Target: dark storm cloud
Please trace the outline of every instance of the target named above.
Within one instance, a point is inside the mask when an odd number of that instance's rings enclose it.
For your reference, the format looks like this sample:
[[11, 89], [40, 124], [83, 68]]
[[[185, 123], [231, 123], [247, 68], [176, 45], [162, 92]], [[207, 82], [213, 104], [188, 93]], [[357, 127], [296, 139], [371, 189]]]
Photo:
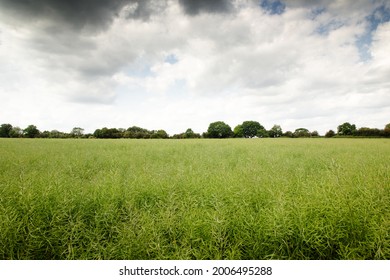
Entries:
[[190, 15], [196, 15], [203, 12], [209, 13], [213, 13], [226, 12], [230, 11], [232, 7], [232, 1], [230, 0], [212, 0], [214, 1], [206, 0], [179, 0], [179, 2], [183, 8], [186, 13]]
[[120, 10], [124, 3], [123, 1], [101, 1], [85, 0], [81, 1], [75, 0], [66, 1], [44, 0], [31, 1], [27, 0], [13, 1], [15, 0], [1, 0], [1, 6], [12, 12], [17, 16], [22, 16], [26, 18], [26, 20], [34, 20], [43, 17], [62, 22], [66, 22], [75, 27], [82, 27], [87, 24], [103, 26], [109, 22], [116, 11]]
[[148, 18], [153, 11], [152, 6], [156, 1], [146, 0], [148, 1], [138, 0], [33, 0], [0, 0], [0, 9], [10, 12], [13, 16], [26, 21], [42, 18], [46, 18], [59, 24], [66, 24], [75, 28], [82, 28], [86, 26], [97, 29], [107, 27], [126, 5], [132, 5], [133, 10], [127, 17], [142, 18]]
[[[14, 17], [22, 20], [23, 22], [43, 18], [48, 19], [59, 24], [65, 24], [76, 29], [82, 28], [86, 26], [93, 29], [103, 29], [110, 25], [113, 19], [118, 16], [121, 11], [125, 6], [129, 5], [130, 9], [126, 16], [131, 18], [147, 20], [154, 13], [158, 13], [167, 6], [167, 0], [33, 0], [0, 0], [0, 8]], [[185, 13], [189, 15], [195, 15], [203, 12], [210, 13], [228, 12], [232, 7], [232, 0], [178, 0]]]

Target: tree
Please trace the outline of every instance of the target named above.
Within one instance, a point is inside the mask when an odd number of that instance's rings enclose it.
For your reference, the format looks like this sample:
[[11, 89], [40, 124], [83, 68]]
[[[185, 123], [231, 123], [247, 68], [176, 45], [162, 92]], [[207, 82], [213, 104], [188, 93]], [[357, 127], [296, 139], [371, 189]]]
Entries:
[[48, 137], [53, 138], [66, 138], [67, 136], [68, 135], [64, 133], [57, 130], [51, 130], [49, 135], [51, 135]]
[[383, 135], [384, 133], [384, 132], [376, 128], [375, 128], [362, 127], [357, 130], [356, 130], [354, 134], [355, 136], [370, 137], [379, 137]]
[[103, 138], [101, 136], [102, 132], [101, 129], [96, 129], [93, 134], [94, 137], [97, 138]]
[[268, 132], [265, 128], [260, 128], [262, 129], [259, 129], [256, 135], [256, 136], [260, 138], [264, 138], [269, 137], [269, 133]]
[[349, 122], [345, 122], [337, 127], [337, 134], [340, 135], [352, 135], [356, 132], [356, 128], [355, 124], [350, 124]]
[[4, 137], [9, 138], [13, 127], [12, 126], [11, 124], [2, 124], [0, 127], [0, 137]]
[[152, 131], [151, 138], [160, 139], [164, 139], [169, 138], [169, 136], [165, 130], [158, 130], [156, 131]]
[[212, 138], [227, 138], [233, 136], [233, 133], [230, 126], [225, 123], [221, 121], [217, 121], [217, 122], [210, 123], [210, 124], [207, 131], [207, 137]]
[[312, 137], [319, 137], [319, 135], [318, 131], [315, 130], [311, 132], [310, 135]]
[[299, 128], [295, 130], [293, 134], [293, 137], [310, 137], [311, 135], [311, 134], [308, 129], [304, 128]]
[[142, 138], [150, 138], [150, 136], [151, 132], [146, 129], [140, 127], [134, 126], [132, 127], [130, 127], [125, 131], [124, 136], [126, 138], [135, 138], [139, 139]]
[[337, 134], [332, 130], [328, 130], [330, 131], [326, 132], [325, 137], [330, 138], [335, 136]]
[[275, 137], [273, 138], [280, 137], [283, 135], [283, 132], [280, 125], [277, 125], [275, 124], [268, 133], [270, 137]]
[[39, 134], [40, 139], [41, 138], [50, 138], [50, 132], [46, 130], [42, 132]]
[[76, 138], [82, 137], [84, 133], [84, 129], [79, 127], [74, 127], [70, 133], [72, 137], [78, 137]]
[[196, 133], [190, 128], [188, 128], [185, 132], [178, 134], [174, 134], [172, 137], [172, 138], [177, 139], [187, 139], [196, 138], [200, 138], [201, 136], [200, 134]]
[[119, 138], [123, 137], [123, 133], [119, 130], [116, 128], [109, 128], [105, 127], [101, 129], [96, 129], [93, 135], [96, 138]]
[[243, 125], [237, 125], [234, 129], [234, 137], [239, 138], [245, 137], [244, 136], [242, 126]]
[[386, 125], [384, 129], [384, 136], [386, 137], [390, 137], [390, 123]]
[[29, 138], [34, 138], [39, 136], [40, 132], [35, 125], [30, 125], [25, 129], [24, 130], [24, 135]]
[[10, 137], [15, 138], [19, 138], [23, 136], [23, 130], [19, 127], [16, 126], [15, 128], [14, 126], [10, 132]]
[[242, 128], [243, 136], [246, 138], [251, 138], [255, 136], [258, 136], [258, 134], [260, 130], [264, 130], [264, 128], [259, 122], [255, 121], [244, 121], [241, 126]]
[[200, 134], [196, 133], [190, 128], [189, 128], [182, 134], [182, 138], [187, 138], [185, 139], [194, 138], [200, 138]]

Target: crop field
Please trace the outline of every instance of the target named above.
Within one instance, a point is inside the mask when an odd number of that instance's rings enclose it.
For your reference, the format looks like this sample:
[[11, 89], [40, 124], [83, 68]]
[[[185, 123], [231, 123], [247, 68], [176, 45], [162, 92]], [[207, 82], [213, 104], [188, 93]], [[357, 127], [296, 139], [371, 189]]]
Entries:
[[114, 140], [0, 139], [0, 259], [213, 259], [350, 259], [390, 259], [390, 140], [384, 139], [281, 139]]

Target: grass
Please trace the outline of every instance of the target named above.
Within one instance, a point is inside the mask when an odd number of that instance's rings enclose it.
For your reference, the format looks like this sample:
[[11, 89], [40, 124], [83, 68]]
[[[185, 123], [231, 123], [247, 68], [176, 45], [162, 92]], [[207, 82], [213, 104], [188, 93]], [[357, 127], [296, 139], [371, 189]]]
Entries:
[[388, 139], [263, 139], [193, 140], [104, 140], [0, 139], [0, 259], [390, 259], [390, 143]]

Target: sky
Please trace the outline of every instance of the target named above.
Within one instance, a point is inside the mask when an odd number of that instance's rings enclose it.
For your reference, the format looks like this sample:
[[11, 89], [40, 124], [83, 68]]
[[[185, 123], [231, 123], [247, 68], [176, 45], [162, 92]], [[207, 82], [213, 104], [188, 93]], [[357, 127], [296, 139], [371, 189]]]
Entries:
[[151, 130], [164, 129], [171, 135], [184, 132], [188, 127], [199, 133], [205, 132], [211, 122], [223, 121], [233, 128], [244, 121], [250, 120], [259, 121], [267, 130], [277, 123], [285, 131], [303, 127], [322, 134], [347, 121], [359, 127], [383, 128], [390, 120], [390, 0], [319, 0], [315, 1], [295, 0], [276, 1], [272, 0], [84, 0], [0, 0], [0, 123], [7, 123], [24, 128], [33, 123], [41, 130], [58, 130], [69, 133], [73, 127], [81, 127], [90, 133], [101, 127], [122, 128], [138, 126]]

